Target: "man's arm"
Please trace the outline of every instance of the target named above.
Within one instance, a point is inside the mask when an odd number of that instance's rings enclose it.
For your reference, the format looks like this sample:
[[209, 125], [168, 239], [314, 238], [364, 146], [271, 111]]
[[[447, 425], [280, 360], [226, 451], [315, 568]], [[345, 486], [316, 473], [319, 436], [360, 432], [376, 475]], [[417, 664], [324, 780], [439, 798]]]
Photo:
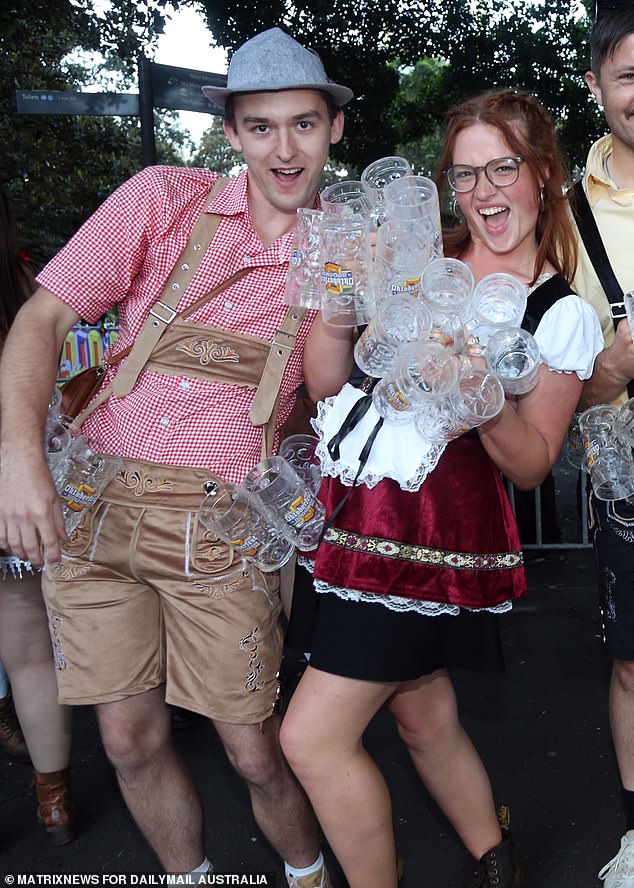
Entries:
[[634, 346], [628, 322], [624, 318], [617, 326], [614, 339], [611, 345], [600, 353], [596, 360], [591, 378], [585, 382], [577, 409], [584, 410], [597, 404], [610, 403], [620, 395], [634, 377]]
[[45, 288], [39, 288], [20, 310], [13, 324], [3, 350], [0, 371], [0, 547], [37, 565], [42, 564], [44, 554], [50, 563], [60, 559], [60, 542], [65, 536], [59, 500], [45, 459], [43, 442], [45, 417], [55, 382], [60, 351], [67, 332], [79, 319], [77, 313]]

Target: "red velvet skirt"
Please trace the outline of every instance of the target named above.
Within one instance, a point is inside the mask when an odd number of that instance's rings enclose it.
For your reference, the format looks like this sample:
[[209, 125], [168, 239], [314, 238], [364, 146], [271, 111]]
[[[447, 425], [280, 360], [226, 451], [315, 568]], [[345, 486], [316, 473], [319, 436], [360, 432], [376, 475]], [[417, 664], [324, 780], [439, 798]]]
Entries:
[[380, 595], [390, 595], [473, 608], [484, 608], [526, 596], [526, 583], [517, 527], [500, 473], [484, 450], [476, 433], [472, 432], [459, 438], [447, 446], [437, 466], [415, 493], [403, 491], [396, 482], [386, 479], [370, 490], [363, 484], [351, 489], [334, 478], [324, 478], [320, 494], [328, 517], [349, 492], [348, 498], [329, 526], [315, 555], [314, 577], [337, 587]]

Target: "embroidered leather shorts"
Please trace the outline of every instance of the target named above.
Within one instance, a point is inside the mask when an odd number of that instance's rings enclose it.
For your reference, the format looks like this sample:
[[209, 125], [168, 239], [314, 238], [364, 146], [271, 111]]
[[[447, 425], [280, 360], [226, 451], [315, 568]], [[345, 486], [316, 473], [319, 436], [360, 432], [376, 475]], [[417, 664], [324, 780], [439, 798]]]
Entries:
[[596, 557], [603, 631], [607, 649], [610, 659], [634, 661], [634, 560], [632, 556], [634, 540], [634, 506], [624, 500], [606, 502], [599, 500], [591, 493], [589, 499], [589, 523]]
[[278, 575], [264, 574], [239, 558], [199, 522], [197, 513], [204, 496], [204, 484], [215, 479], [208, 471], [127, 460], [120, 475], [109, 486], [65, 546], [62, 561], [45, 572], [43, 585], [49, 616], [61, 702], [71, 704], [108, 703], [136, 695], [165, 683], [166, 701], [223, 721], [239, 724], [260, 723], [272, 714], [279, 694], [278, 673], [282, 652]]

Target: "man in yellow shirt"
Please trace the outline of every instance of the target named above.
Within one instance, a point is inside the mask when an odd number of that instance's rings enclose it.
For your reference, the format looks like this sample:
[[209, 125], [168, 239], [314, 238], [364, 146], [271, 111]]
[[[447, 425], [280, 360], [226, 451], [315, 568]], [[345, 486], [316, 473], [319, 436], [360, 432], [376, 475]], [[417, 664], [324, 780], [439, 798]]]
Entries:
[[[612, 283], [617, 294], [634, 289], [634, 2], [630, 0], [599, 0], [596, 21], [590, 36], [591, 66], [585, 80], [603, 110], [610, 133], [591, 145], [582, 186], [616, 280]], [[603, 623], [607, 650], [613, 662], [609, 699], [611, 729], [622, 783], [622, 793], [626, 811], [626, 831], [617, 854], [598, 874], [608, 888], [634, 888], [634, 506], [625, 501], [602, 502], [590, 495], [590, 521], [598, 568]], [[634, 344], [622, 306], [611, 305], [583, 243], [579, 243], [579, 264], [573, 285], [575, 290], [595, 307], [601, 320], [606, 347], [596, 360], [593, 376], [584, 385], [580, 410], [601, 403], [622, 403], [628, 398], [627, 386], [634, 378]], [[607, 275], [602, 271], [601, 277], [610, 291]]]

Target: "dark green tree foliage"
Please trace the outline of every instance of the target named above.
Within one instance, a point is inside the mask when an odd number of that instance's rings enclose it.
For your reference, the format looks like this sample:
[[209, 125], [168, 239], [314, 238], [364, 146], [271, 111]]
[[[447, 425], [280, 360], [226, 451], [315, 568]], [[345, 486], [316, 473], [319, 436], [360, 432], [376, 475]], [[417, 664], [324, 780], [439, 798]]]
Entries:
[[563, 146], [574, 167], [582, 165], [590, 142], [603, 131], [602, 118], [589, 98], [583, 75], [588, 66], [587, 35], [589, 20], [572, 0], [548, 0], [543, 5], [535, 0], [479, 0], [473, 3], [468, 0], [386, 0], [380, 4], [369, 0], [307, 0], [295, 3], [278, 0], [255, 6], [248, 0], [202, 0], [210, 28], [218, 42], [232, 50], [261, 29], [279, 25], [319, 52], [331, 77], [352, 87], [357, 97], [347, 110], [347, 134], [334, 153], [355, 173], [371, 160], [405, 146], [417, 156], [410, 158], [418, 169], [432, 169], [436, 160], [427, 153], [437, 151], [440, 124], [448, 107], [484, 89], [504, 86], [527, 89], [538, 97], [557, 118]]
[[[7, 189], [13, 203], [22, 246], [26, 249], [36, 265], [42, 264], [59, 248], [112, 190], [140, 167], [140, 137], [138, 119], [132, 118], [26, 115], [16, 113], [15, 89], [80, 90], [88, 79], [88, 72], [79, 65], [62, 61], [76, 47], [109, 53], [124, 67], [132, 68], [136, 53], [143, 40], [143, 27], [157, 26], [158, 21], [147, 13], [136, 19], [137, 31], [132, 30], [134, 3], [120, 4], [109, 20], [97, 20], [91, 0], [33, 0], [29, 4], [14, 0], [4, 0], [0, 7], [0, 180]], [[160, 125], [158, 142], [164, 160], [176, 160], [178, 144], [184, 137], [175, 133], [173, 124], [166, 118]]]

